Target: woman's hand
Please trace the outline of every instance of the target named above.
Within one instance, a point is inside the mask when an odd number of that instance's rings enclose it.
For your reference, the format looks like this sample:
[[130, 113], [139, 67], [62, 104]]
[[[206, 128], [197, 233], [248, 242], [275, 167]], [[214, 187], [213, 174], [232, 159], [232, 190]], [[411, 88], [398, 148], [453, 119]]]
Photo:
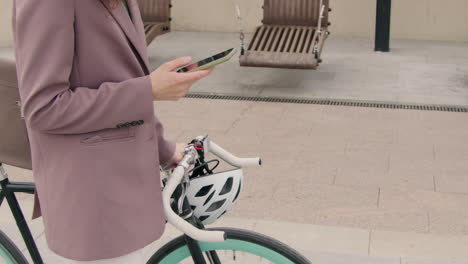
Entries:
[[173, 155], [169, 161], [169, 164], [173, 165], [177, 165], [183, 158], [184, 154], [184, 151], [186, 144], [182, 143], [176, 143], [176, 149]]
[[153, 101], [160, 100], [170, 100], [174, 101], [178, 100], [186, 94], [195, 82], [207, 76], [212, 72], [213, 68], [205, 70], [186, 73], [180, 73], [173, 71], [190, 63], [192, 57], [182, 57], [165, 63], [151, 73], [150, 76], [152, 84]]

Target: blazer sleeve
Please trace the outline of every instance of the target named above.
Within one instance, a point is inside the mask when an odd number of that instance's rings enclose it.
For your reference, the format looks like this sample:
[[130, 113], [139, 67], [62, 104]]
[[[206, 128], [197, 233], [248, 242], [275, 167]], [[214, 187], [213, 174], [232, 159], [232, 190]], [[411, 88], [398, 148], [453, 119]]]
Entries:
[[22, 104], [22, 111], [28, 127], [45, 133], [60, 134], [79, 134], [109, 128], [114, 128], [123, 123], [142, 120], [146, 122], [151, 120], [154, 116], [151, 80], [149, 76], [138, 77], [121, 82], [104, 82], [96, 89], [85, 87], [71, 87], [69, 79], [73, 68], [74, 58], [74, 11], [75, 0], [16, 0], [16, 18], [13, 22], [14, 41], [17, 64], [17, 74]]
[[162, 124], [159, 119], [155, 116], [154, 115], [155, 122], [155, 126], [158, 144], [159, 156], [159, 162], [162, 166], [163, 165], [167, 164], [174, 154], [176, 149], [176, 143], [173, 141], [169, 140], [164, 137], [164, 128]]

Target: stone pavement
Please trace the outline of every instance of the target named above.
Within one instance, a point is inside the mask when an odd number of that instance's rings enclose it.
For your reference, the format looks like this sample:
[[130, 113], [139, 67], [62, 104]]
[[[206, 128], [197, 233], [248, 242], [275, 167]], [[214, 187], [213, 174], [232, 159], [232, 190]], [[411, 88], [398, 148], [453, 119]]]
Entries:
[[[155, 111], [165, 125], [167, 137], [186, 143], [197, 135], [208, 134], [219, 144], [239, 156], [262, 156], [264, 167], [245, 170], [245, 188], [236, 207], [217, 225], [240, 226], [273, 236], [292, 245], [318, 263], [364, 263], [453, 264], [466, 263], [468, 249], [468, 212], [465, 208], [468, 201], [468, 178], [464, 175], [467, 170], [468, 145], [464, 144], [468, 135], [468, 113], [458, 113], [420, 111], [254, 102], [193, 99], [183, 99], [178, 102], [159, 102], [155, 104]], [[41, 220], [34, 220], [31, 225], [49, 263], [65, 263], [46, 250]], [[18, 235], [5, 205], [1, 209], [0, 228], [18, 241]], [[32, 180], [29, 172], [7, 167], [13, 181]], [[147, 247], [148, 254], [177, 232], [170, 227], [164, 238]], [[20, 201], [29, 217], [33, 198], [29, 195], [20, 195]]]

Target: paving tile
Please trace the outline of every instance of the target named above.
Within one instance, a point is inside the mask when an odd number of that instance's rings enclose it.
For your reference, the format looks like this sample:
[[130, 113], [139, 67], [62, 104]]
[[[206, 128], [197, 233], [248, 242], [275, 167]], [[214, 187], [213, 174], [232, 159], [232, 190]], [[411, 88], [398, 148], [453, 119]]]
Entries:
[[267, 174], [259, 173], [262, 169], [257, 171], [250, 170], [245, 174], [244, 187], [239, 197], [239, 201], [231, 212], [227, 212], [229, 216], [233, 216], [245, 218], [268, 219], [275, 219], [285, 221], [294, 221], [308, 223], [313, 223], [315, 219], [315, 211], [305, 203], [299, 200], [293, 196], [285, 198], [275, 198], [274, 185], [288, 184], [293, 176], [277, 177], [273, 174]]
[[315, 205], [315, 208], [334, 207], [339, 207], [349, 205], [356, 205], [367, 206], [376, 205], [378, 197], [378, 189], [365, 187], [322, 184], [314, 184], [307, 188], [301, 188], [304, 190], [298, 190], [299, 186], [304, 186], [300, 181], [296, 184], [292, 184], [288, 185], [284, 184], [278, 184], [274, 189], [274, 197], [277, 199], [286, 199], [289, 197], [294, 197], [298, 199], [307, 199], [308, 205]]
[[[297, 138], [301, 138], [306, 139], [309, 134], [311, 129], [311, 125], [303, 122], [296, 122], [292, 120], [284, 121], [280, 119], [271, 119], [259, 117], [255, 118], [244, 118], [236, 122], [235, 124], [229, 132], [229, 133], [240, 136], [243, 132], [255, 133], [271, 140], [269, 142], [271, 145], [272, 139], [276, 138], [279, 143], [282, 141], [296, 138], [296, 142], [299, 143]], [[264, 144], [268, 142], [263, 141]]]
[[433, 259], [417, 257], [402, 257], [401, 260], [401, 264], [467, 264], [468, 262], [466, 259], [448, 258], [443, 258]]
[[430, 173], [419, 172], [415, 172], [409, 171], [405, 169], [401, 169], [399, 170], [394, 170], [390, 171], [388, 177], [382, 181], [385, 182], [381, 186], [383, 187], [396, 188], [408, 190], [427, 190], [431, 191], [434, 190], [434, 176]]
[[388, 174], [388, 156], [384, 155], [370, 155], [368, 154], [362, 155], [349, 154], [338, 163], [338, 170], [335, 182], [336, 184], [353, 186], [365, 186], [379, 188], [384, 184]]
[[468, 236], [453, 236], [445, 235], [423, 234], [404, 232], [380, 231], [372, 231], [370, 241], [370, 256], [394, 256], [396, 255], [408, 257], [419, 257], [429, 259], [449, 259], [454, 257], [467, 259], [468, 253], [466, 246], [468, 243]]
[[432, 212], [444, 212], [457, 215], [465, 211], [466, 205], [468, 202], [468, 195], [449, 193], [444, 193], [429, 191], [418, 190], [410, 191], [406, 191], [385, 188], [381, 189], [379, 203], [380, 208], [389, 209], [400, 209], [410, 211], [410, 210]]
[[429, 230], [431, 233], [438, 234], [463, 235], [468, 235], [468, 214], [465, 210], [458, 213], [454, 212], [450, 213], [443, 211], [436, 211], [428, 213], [429, 221]]
[[313, 252], [307, 254], [312, 263], [340, 264], [400, 264], [400, 257], [385, 257], [363, 256], [347, 254], [333, 253]]
[[365, 132], [357, 130], [358, 131], [349, 131], [347, 138], [346, 153], [361, 152], [376, 154], [383, 154], [388, 155], [392, 146], [395, 142], [394, 135], [394, 131], [385, 129], [380, 131], [371, 131], [370, 132], [368, 128]]
[[319, 209], [317, 212], [316, 224], [323, 225], [345, 226], [359, 228], [366, 228], [376, 230], [386, 230], [406, 232], [416, 232], [423, 233], [428, 232], [428, 216], [426, 212], [421, 211], [386, 210], [375, 207], [351, 207], [347, 208], [331, 208]]
[[[209, 109], [209, 107], [205, 107], [204, 112], [197, 115], [194, 119], [192, 115], [193, 114], [187, 115], [191, 111], [185, 112], [185, 116], [179, 116], [175, 114], [171, 113], [164, 112], [159, 114], [158, 117], [161, 116], [161, 121], [165, 127], [171, 127], [174, 131], [175, 129], [180, 130], [196, 127], [202, 127], [206, 130], [225, 131], [229, 129], [234, 123], [241, 112], [240, 110], [232, 113], [229, 113], [225, 116], [214, 114], [212, 110]], [[177, 105], [172, 106], [177, 108]]]
[[415, 156], [410, 153], [400, 152], [402, 153], [394, 153], [390, 156], [389, 165], [388, 181], [390, 184], [384, 186], [403, 189], [416, 190], [435, 190], [434, 181], [434, 170], [433, 163], [434, 163], [429, 154], [427, 154], [427, 157]]
[[[283, 194], [287, 196], [289, 191], [291, 191], [290, 195], [303, 198], [322, 188], [327, 188], [332, 185], [336, 174], [336, 168], [317, 165], [311, 163], [309, 164], [303, 163], [305, 164], [297, 164], [292, 166], [299, 171], [294, 172], [289, 168], [285, 167], [276, 169], [274, 171], [280, 174], [280, 179], [273, 178], [274, 173], [268, 174], [272, 184], [272, 191], [276, 197], [283, 197]], [[314, 198], [313, 194], [310, 198]]]
[[[464, 133], [460, 133], [456, 134], [452, 132], [453, 133], [444, 133], [445, 138], [437, 140], [434, 144], [435, 151], [436, 155], [436, 159], [439, 161], [444, 161], [449, 162], [454, 159], [467, 160], [468, 158], [468, 147], [464, 144], [459, 144], [466, 139], [468, 135]], [[445, 137], [450, 136], [450, 139]]]
[[315, 222], [316, 216], [316, 212], [310, 207], [302, 201], [297, 199], [285, 201], [283, 200], [274, 200], [270, 198], [260, 197], [249, 197], [245, 196], [240, 198], [233, 211], [227, 213], [227, 216], [231, 217], [246, 218], [252, 218], [264, 220], [271, 220], [293, 222], [311, 224]]
[[326, 252], [338, 252], [346, 254], [361, 255], [367, 255], [369, 243], [369, 231], [365, 230], [339, 227], [331, 227], [292, 223], [265, 221], [257, 221], [254, 231], [279, 239], [283, 242], [296, 249], [305, 251], [310, 250]]
[[[175, 117], [186, 118], [195, 115], [201, 118], [206, 116], [213, 117], [219, 117], [220, 106], [222, 106], [222, 110], [226, 115], [227, 118], [234, 116], [241, 113], [252, 104], [252, 102], [244, 101], [218, 100], [200, 99], [182, 98], [178, 101], [160, 101], [154, 102], [155, 114], [166, 114]], [[174, 111], [175, 108], [178, 111]]]
[[451, 167], [445, 166], [437, 168], [434, 173], [435, 177], [435, 181], [436, 191], [442, 192], [455, 193], [468, 194], [468, 179], [467, 175], [468, 171], [468, 164], [461, 162], [462, 166], [455, 166]]

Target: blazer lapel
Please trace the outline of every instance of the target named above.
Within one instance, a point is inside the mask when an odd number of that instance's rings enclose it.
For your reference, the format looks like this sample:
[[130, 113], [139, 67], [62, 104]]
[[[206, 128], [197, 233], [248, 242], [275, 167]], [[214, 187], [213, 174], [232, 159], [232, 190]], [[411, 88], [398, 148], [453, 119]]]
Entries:
[[[144, 38], [141, 38], [141, 34], [136, 28], [134, 22], [131, 20], [127, 11], [123, 5], [123, 3], [119, 3], [118, 7], [112, 7], [105, 1], [100, 0], [103, 4], [108, 10], [112, 16], [117, 22], [127, 37], [130, 43], [134, 46], [140, 57], [144, 63], [141, 67], [145, 67], [144, 72], [149, 72], [149, 65], [146, 50], [146, 42]], [[139, 20], [138, 19], [139, 12], [136, 9], [137, 7], [132, 0], [128, 0], [128, 4], [133, 21]]]
[[144, 61], [148, 70], [150, 69], [149, 58], [147, 52], [146, 35], [144, 27], [144, 23], [143, 23], [141, 14], [137, 0], [127, 0], [129, 5], [130, 12], [132, 17], [132, 21], [136, 30], [137, 34], [141, 40], [139, 43], [141, 45], [141, 49], [140, 49], [142, 56], [142, 58]]

